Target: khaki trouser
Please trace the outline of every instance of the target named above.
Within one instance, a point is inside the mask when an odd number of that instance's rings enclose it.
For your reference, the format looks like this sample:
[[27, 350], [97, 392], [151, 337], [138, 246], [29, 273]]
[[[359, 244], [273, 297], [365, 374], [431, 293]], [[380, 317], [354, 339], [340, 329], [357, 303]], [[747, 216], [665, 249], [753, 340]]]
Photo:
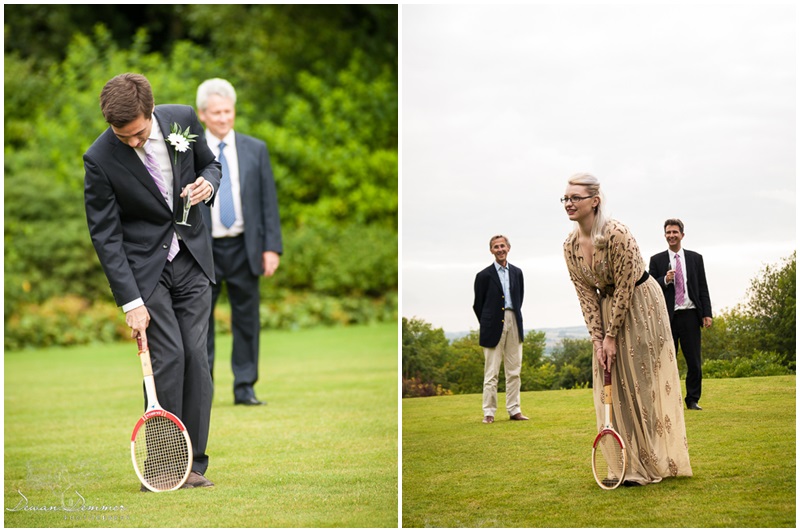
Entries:
[[517, 328], [516, 320], [513, 310], [505, 310], [504, 325], [499, 344], [493, 348], [484, 348], [485, 362], [483, 396], [483, 408], [484, 416], [494, 416], [497, 409], [497, 384], [501, 361], [504, 365], [506, 382], [506, 407], [510, 417], [520, 412], [520, 396], [522, 353], [522, 345]]

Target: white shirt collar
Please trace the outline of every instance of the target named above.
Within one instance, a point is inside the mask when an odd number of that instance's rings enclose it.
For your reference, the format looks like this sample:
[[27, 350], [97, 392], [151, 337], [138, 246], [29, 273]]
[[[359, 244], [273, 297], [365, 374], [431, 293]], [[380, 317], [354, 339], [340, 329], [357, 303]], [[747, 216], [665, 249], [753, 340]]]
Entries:
[[235, 145], [235, 136], [234, 129], [231, 129], [225, 136], [223, 139], [219, 139], [208, 130], [206, 130], [206, 136], [209, 144], [215, 146], [213, 147], [218, 147], [220, 142], [225, 142], [226, 146], [231, 146]]
[[684, 248], [682, 248], [677, 252], [675, 252], [668, 248], [668, 255], [670, 263], [670, 265], [674, 267], [675, 263], [675, 257], [676, 253], [679, 255], [680, 259], [684, 265], [686, 264], [685, 259], [685, 257]]
[[152, 124], [151, 131], [148, 139], [153, 142], [160, 141], [164, 141], [165, 139], [161, 130], [158, 122], [155, 117], [155, 114], [151, 114]]

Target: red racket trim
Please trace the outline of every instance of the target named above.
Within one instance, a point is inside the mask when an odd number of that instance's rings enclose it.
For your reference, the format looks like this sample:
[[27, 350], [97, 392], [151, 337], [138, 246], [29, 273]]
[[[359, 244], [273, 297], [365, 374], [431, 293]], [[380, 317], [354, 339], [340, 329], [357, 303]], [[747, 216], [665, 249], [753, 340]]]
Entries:
[[609, 434], [614, 437], [615, 440], [619, 443], [620, 447], [624, 450], [625, 446], [624, 442], [621, 437], [617, 432], [612, 429], [603, 429], [597, 436], [593, 443], [593, 448], [596, 448], [600, 440], [604, 435]]
[[137, 433], [147, 420], [153, 417], [164, 417], [175, 423], [182, 432], [186, 432], [187, 430], [184, 424], [172, 413], [162, 409], [157, 409], [146, 412], [139, 420], [136, 424], [132, 433], [131, 441], [135, 441]]

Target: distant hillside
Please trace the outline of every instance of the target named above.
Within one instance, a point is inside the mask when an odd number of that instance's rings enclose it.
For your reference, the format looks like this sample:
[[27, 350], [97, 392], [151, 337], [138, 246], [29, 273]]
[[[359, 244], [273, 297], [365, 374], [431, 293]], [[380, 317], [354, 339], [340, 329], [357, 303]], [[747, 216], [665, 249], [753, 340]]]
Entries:
[[[574, 338], [578, 339], [590, 337], [585, 326], [575, 326], [571, 327], [551, 328], [534, 329], [545, 332], [545, 341], [546, 339], [545, 353], [549, 355], [559, 342], [564, 338]], [[447, 332], [446, 330], [445, 335], [450, 342], [457, 339], [468, 335], [470, 331], [454, 332]], [[526, 335], [530, 329], [525, 331]]]

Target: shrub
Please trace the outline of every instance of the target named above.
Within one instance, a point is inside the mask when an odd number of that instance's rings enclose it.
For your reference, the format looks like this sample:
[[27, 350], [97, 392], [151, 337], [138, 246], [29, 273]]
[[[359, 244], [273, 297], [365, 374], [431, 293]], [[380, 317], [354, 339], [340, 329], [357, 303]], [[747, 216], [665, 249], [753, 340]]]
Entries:
[[130, 337], [130, 330], [125, 322], [124, 315], [113, 303], [101, 302], [91, 302], [86, 299], [72, 295], [49, 299], [41, 304], [25, 304], [19, 313], [9, 319], [5, 325], [4, 347], [11, 350], [27, 347], [46, 347], [56, 345], [64, 346], [119, 341]]
[[782, 364], [782, 356], [774, 352], [755, 351], [751, 356], [725, 360], [721, 359], [705, 361], [703, 365], [703, 377], [708, 378], [736, 378], [762, 376], [789, 375], [793, 372]]
[[437, 396], [450, 395], [454, 394], [450, 390], [443, 388], [441, 384], [426, 383], [415, 377], [409, 379], [403, 378], [402, 383], [402, 387], [403, 397], [416, 397]]

